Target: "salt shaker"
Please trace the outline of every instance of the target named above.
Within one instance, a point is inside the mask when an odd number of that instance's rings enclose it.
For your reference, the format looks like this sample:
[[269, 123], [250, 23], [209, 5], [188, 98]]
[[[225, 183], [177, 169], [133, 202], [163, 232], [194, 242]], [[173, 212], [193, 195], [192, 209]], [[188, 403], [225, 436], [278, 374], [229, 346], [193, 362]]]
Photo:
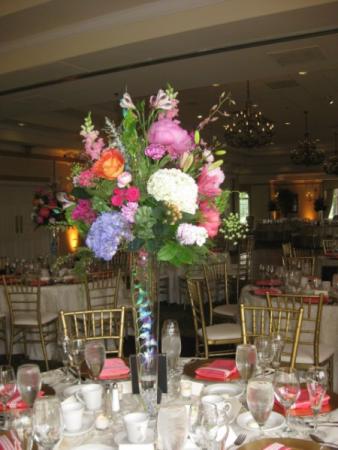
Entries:
[[118, 383], [113, 383], [112, 389], [111, 404], [112, 412], [114, 413], [118, 413], [120, 410], [120, 405]]

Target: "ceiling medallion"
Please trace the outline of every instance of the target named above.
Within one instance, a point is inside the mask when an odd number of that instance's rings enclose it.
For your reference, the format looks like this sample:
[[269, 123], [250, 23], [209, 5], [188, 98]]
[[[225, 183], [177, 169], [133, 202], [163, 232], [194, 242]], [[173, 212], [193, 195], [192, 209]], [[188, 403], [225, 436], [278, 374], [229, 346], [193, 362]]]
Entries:
[[290, 153], [290, 157], [293, 163], [297, 164], [308, 165], [317, 165], [323, 162], [324, 158], [324, 151], [317, 148], [316, 143], [310, 137], [308, 129], [308, 111], [304, 111], [305, 125], [305, 129], [304, 138], [302, 141], [298, 141], [296, 148], [292, 149]]
[[335, 147], [334, 154], [326, 159], [324, 162], [323, 167], [324, 171], [328, 174], [333, 175], [337, 175], [338, 177], [338, 133], [335, 133], [334, 138], [335, 136]]
[[245, 109], [230, 114], [225, 120], [225, 138], [228, 145], [238, 148], [251, 148], [263, 146], [271, 142], [271, 139], [274, 133], [274, 123], [270, 120], [263, 116], [261, 112], [256, 110], [253, 105], [250, 96], [250, 90], [249, 81], [247, 81], [247, 96], [245, 105]]

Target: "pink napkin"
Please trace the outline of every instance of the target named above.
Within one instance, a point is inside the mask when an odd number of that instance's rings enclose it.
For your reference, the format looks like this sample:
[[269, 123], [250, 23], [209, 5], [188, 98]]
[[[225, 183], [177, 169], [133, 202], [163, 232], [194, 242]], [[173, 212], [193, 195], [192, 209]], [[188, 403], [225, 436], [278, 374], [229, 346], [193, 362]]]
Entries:
[[[28, 405], [23, 401], [19, 392], [20, 391], [16, 391], [12, 398], [9, 400], [8, 401], [6, 405], [6, 409], [27, 409], [28, 407]], [[44, 394], [44, 392], [39, 390], [38, 397], [42, 397]], [[0, 407], [0, 411], [3, 410], [2, 404]]]
[[21, 444], [14, 430], [12, 430], [0, 436], [0, 450], [22, 450]]
[[264, 448], [263, 450], [291, 450], [291, 448], [285, 446], [276, 442], [276, 443], [271, 444]]
[[235, 361], [233, 360], [217, 359], [208, 365], [203, 367], [199, 368], [195, 370], [196, 378], [201, 379], [213, 380], [222, 381], [231, 380], [237, 378], [239, 378], [239, 374], [237, 370]]
[[99, 378], [103, 380], [111, 379], [124, 378], [128, 377], [130, 370], [123, 360], [119, 358], [108, 358], [110, 359], [106, 359], [105, 364], [103, 370], [102, 370]]
[[[302, 388], [299, 396], [296, 402], [291, 408], [292, 409], [304, 409], [309, 408], [312, 406], [311, 405], [308, 392], [306, 388]], [[326, 394], [323, 399], [322, 406], [324, 406], [328, 404], [330, 399], [330, 395]]]
[[265, 295], [268, 293], [273, 294], [280, 294], [281, 292], [281, 290], [276, 288], [271, 287], [269, 288], [257, 288], [253, 290], [253, 294], [256, 295], [264, 296]]

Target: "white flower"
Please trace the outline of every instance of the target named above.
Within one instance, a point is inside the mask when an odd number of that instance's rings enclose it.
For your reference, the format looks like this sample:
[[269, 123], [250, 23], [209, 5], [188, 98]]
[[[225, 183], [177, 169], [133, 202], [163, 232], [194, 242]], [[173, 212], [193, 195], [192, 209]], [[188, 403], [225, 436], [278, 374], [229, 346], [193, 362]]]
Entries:
[[173, 108], [173, 103], [172, 101], [169, 97], [166, 92], [161, 89], [158, 92], [156, 97], [152, 96], [150, 98], [150, 104], [152, 108], [156, 109], [169, 110]]
[[123, 96], [121, 100], [120, 99], [120, 104], [121, 108], [128, 109], [136, 109], [136, 108], [129, 94], [129, 93], [126, 92]]
[[184, 212], [192, 214], [195, 214], [197, 207], [197, 200], [198, 188], [196, 183], [192, 177], [184, 173], [178, 169], [160, 169], [149, 178], [147, 185], [147, 192], [151, 195], [158, 201], [162, 201], [170, 203], [176, 206], [180, 212]]
[[129, 184], [132, 180], [132, 175], [128, 172], [123, 172], [118, 176], [117, 180], [117, 184], [119, 188], [123, 188]]
[[191, 245], [198, 244], [196, 245], [201, 246], [206, 242], [208, 235], [207, 231], [204, 227], [192, 225], [193, 224], [184, 223], [179, 225], [176, 233], [176, 237], [179, 243], [186, 245]]

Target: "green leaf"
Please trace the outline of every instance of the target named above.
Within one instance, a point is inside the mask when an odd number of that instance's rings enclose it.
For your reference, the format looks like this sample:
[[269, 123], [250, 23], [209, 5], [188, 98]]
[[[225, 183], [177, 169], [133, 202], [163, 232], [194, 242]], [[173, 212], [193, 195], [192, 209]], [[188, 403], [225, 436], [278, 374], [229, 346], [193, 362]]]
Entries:
[[194, 141], [196, 145], [198, 145], [200, 141], [200, 134], [198, 130], [196, 130], [194, 134]]
[[222, 166], [223, 162], [223, 160], [218, 160], [214, 162], [208, 167], [208, 171], [211, 171], [221, 166]]
[[174, 258], [177, 253], [178, 248], [179, 244], [172, 241], [165, 244], [165, 245], [161, 247], [158, 253], [158, 259], [161, 261], [170, 261]]
[[152, 214], [152, 208], [147, 206], [139, 207], [136, 213], [135, 218], [136, 235], [142, 239], [146, 240], [151, 239], [155, 237], [154, 232], [152, 228], [156, 221]]
[[76, 187], [72, 189], [71, 195], [72, 195], [77, 198], [82, 199], [87, 199], [91, 198], [91, 196], [85, 188], [80, 187]]
[[104, 212], [108, 212], [112, 210], [111, 209], [107, 204], [106, 201], [99, 197], [96, 197], [96, 196], [92, 198], [92, 208], [96, 211], [100, 213]]

